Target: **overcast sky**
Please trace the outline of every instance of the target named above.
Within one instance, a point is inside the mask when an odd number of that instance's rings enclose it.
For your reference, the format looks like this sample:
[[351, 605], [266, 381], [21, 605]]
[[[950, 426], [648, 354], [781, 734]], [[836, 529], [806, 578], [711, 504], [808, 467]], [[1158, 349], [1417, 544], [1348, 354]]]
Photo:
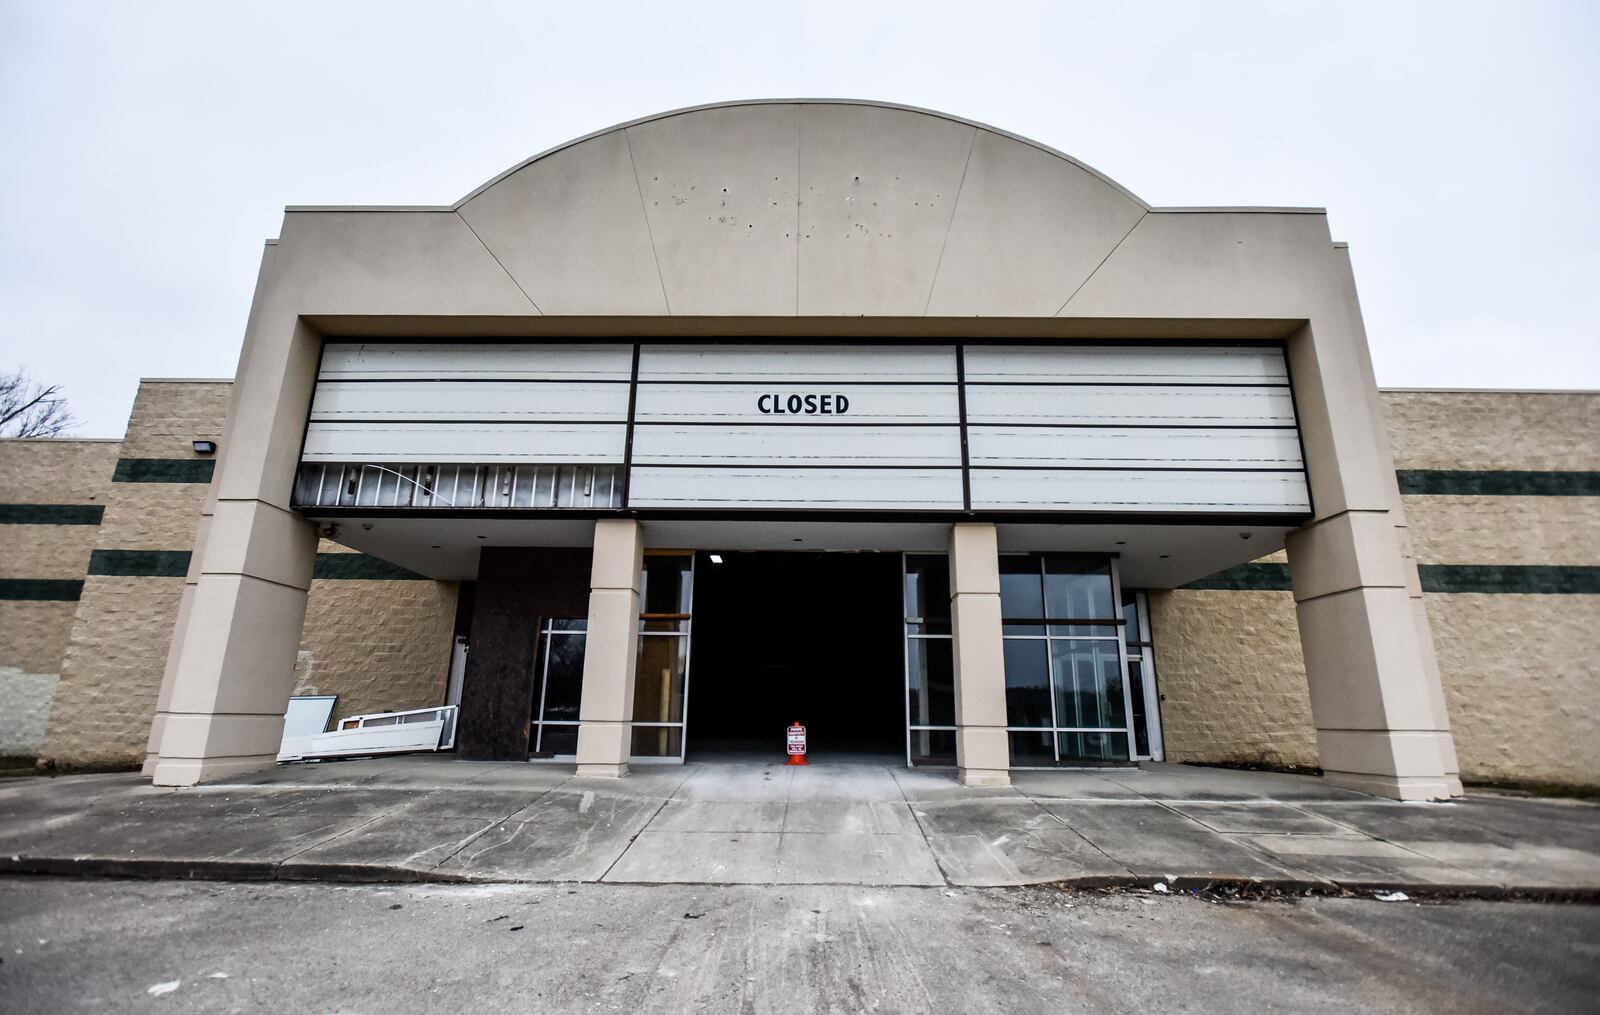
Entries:
[[24, 364], [38, 378], [63, 384], [88, 436], [120, 436], [139, 376], [232, 376], [264, 239], [277, 235], [285, 204], [449, 204], [528, 155], [614, 123], [685, 105], [753, 97], [854, 97], [929, 107], [1017, 132], [1078, 157], [1154, 205], [1325, 205], [1336, 237], [1350, 242], [1380, 383], [1393, 386], [1600, 387], [1600, 170], [1600, 2], [1152, 3], [692, 3], [260, 3], [0, 1], [0, 178], [7, 205], [0, 230], [0, 371]]

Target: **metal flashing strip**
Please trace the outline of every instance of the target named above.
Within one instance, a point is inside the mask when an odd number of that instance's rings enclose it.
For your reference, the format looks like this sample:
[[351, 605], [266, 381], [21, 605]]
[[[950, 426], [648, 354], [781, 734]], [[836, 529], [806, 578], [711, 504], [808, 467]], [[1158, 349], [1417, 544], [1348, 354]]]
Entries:
[[215, 466], [215, 459], [150, 459], [124, 458], [118, 460], [111, 481], [119, 483], [188, 483], [205, 484], [211, 481]]
[[51, 525], [82, 525], [97, 526], [101, 523], [105, 507], [98, 504], [0, 504], [0, 524]]
[[1527, 496], [1600, 496], [1600, 472], [1588, 471], [1464, 470], [1396, 470], [1400, 491], [1404, 495]]
[[0, 601], [43, 601], [64, 602], [80, 600], [84, 582], [80, 580], [34, 579], [0, 579]]
[[[1419, 564], [1418, 569], [1423, 590], [1428, 593], [1558, 595], [1600, 595], [1600, 566], [1554, 565]], [[1273, 563], [1251, 563], [1233, 567], [1182, 586], [1186, 590], [1221, 591], [1292, 591], [1288, 565]]]

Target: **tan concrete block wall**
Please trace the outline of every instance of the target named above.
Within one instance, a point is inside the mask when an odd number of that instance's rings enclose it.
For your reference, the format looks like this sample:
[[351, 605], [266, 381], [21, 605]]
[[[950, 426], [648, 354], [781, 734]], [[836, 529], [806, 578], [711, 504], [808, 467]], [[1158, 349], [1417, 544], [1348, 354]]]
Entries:
[[231, 380], [174, 380], [146, 379], [141, 381], [129, 421], [121, 457], [151, 459], [195, 457], [191, 441], [198, 439], [219, 441], [232, 384]]
[[419, 708], [443, 703], [451, 650], [458, 585], [454, 583], [423, 581], [314, 580], [296, 670], [296, 694], [337, 694], [334, 719], [361, 713]]
[[98, 527], [93, 525], [38, 525], [0, 524], [0, 578], [81, 579], [85, 574], [91, 551], [97, 544]]
[[209, 488], [208, 484], [180, 483], [116, 483], [99, 531], [97, 547], [120, 549], [192, 551], [200, 516]]
[[[131, 766], [142, 762], [182, 588], [182, 578], [89, 576], [76, 611], [60, 669], [61, 678], [40, 758], [62, 766]], [[230, 386], [229, 382], [143, 381], [137, 394], [119, 457], [195, 459], [193, 439], [218, 439]], [[208, 488], [206, 484], [112, 483], [109, 467], [104, 482], [105, 515], [93, 538], [96, 549], [192, 551], [198, 519]]]
[[1149, 596], [1166, 756], [1171, 761], [1222, 762], [1317, 766], [1318, 756], [1292, 595], [1284, 591], [1152, 591]]
[[56, 674], [27, 673], [13, 666], [0, 666], [0, 757], [36, 758], [43, 739], [59, 678]]
[[1463, 777], [1470, 780], [1497, 782], [1542, 782], [1600, 786], [1600, 737], [1596, 731], [1596, 702], [1600, 700], [1600, 596], [1429, 594], [1426, 598]]
[[0, 439], [0, 474], [6, 478], [5, 488], [0, 494], [6, 503], [64, 504], [83, 504], [104, 503], [122, 443], [118, 440], [30, 439]]
[[1575, 497], [1470, 496], [1432, 495], [1404, 497], [1404, 508], [1417, 560], [1427, 563], [1531, 565], [1554, 564], [1600, 566], [1600, 498]]
[[24, 672], [58, 675], [78, 605], [76, 601], [0, 601], [0, 666], [12, 666]]
[[[36, 756], [42, 742], [78, 602], [0, 600], [0, 756]], [[8, 504], [105, 505], [121, 442], [116, 440], [0, 439], [0, 474], [5, 480], [0, 496]], [[92, 525], [0, 525], [0, 579], [33, 579], [82, 580], [99, 529]]]
[[1600, 395], [1578, 392], [1408, 391], [1382, 391], [1382, 399], [1397, 469], [1532, 470], [1600, 470]]
[[62, 766], [135, 766], [143, 759], [183, 583], [181, 578], [89, 576], [86, 581], [62, 667], [62, 674], [40, 759]]

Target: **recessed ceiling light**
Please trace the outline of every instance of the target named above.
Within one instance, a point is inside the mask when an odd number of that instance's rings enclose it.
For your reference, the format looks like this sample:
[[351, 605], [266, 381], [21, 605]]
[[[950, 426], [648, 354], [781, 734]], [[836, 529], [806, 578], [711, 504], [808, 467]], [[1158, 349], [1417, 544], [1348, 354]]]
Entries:
[[709, 554], [709, 560], [714, 564], [723, 564], [723, 559], [720, 554]]

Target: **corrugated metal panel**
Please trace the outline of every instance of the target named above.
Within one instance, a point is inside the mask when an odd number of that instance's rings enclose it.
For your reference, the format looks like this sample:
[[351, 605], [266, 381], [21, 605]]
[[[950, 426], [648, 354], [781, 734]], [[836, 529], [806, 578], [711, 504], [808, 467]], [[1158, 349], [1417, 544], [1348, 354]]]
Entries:
[[1302, 473], [1102, 470], [999, 470], [974, 468], [971, 473], [973, 509], [1119, 512], [1200, 513], [1246, 512], [1302, 514], [1310, 508]]
[[691, 508], [695, 507], [756, 508], [810, 507], [821, 509], [859, 508], [870, 509], [960, 509], [962, 505], [961, 470], [853, 469], [668, 468], [652, 466], [633, 469], [630, 507]]
[[955, 347], [715, 345], [645, 345], [641, 351], [639, 380], [774, 382], [800, 385], [835, 382], [876, 382], [900, 384], [956, 381]]
[[921, 465], [959, 468], [961, 464], [960, 432], [958, 427], [916, 426], [897, 427], [792, 425], [774, 426], [679, 426], [658, 424], [636, 426], [633, 448], [634, 465], [714, 463], [769, 465]]
[[478, 463], [515, 461], [533, 464], [573, 462], [619, 464], [623, 461], [626, 424], [562, 424], [544, 423], [456, 424], [358, 422], [313, 423], [308, 426], [302, 461], [439, 462]]

